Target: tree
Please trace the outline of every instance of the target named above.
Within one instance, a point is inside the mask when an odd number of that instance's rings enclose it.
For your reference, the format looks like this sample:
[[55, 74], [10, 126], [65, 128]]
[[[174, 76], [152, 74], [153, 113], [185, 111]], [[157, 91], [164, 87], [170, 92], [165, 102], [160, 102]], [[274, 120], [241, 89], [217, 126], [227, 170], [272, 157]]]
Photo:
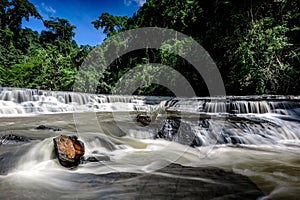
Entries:
[[125, 25], [128, 19], [128, 17], [126, 16], [114, 16], [106, 12], [104, 12], [99, 16], [97, 20], [92, 21], [92, 23], [97, 30], [100, 28], [103, 28], [103, 33], [107, 35], [109, 37], [117, 33], [124, 28]]
[[49, 20], [44, 20], [44, 26], [49, 30], [44, 30], [41, 34], [28, 28], [22, 28], [22, 19], [29, 20], [30, 17], [35, 17], [41, 20], [41, 17], [33, 5], [27, 1], [15, 0], [0, 1], [0, 84], [3, 86], [18, 87], [37, 88], [53, 90], [71, 90], [75, 80], [75, 75], [85, 57], [91, 49], [90, 45], [79, 47], [73, 39], [75, 35], [74, 29], [76, 28], [68, 20], [60, 18], [52, 18]]
[[12, 40], [17, 40], [19, 36], [19, 32], [21, 29], [22, 20], [24, 19], [28, 22], [30, 17], [34, 17], [38, 19], [43, 19], [37, 11], [33, 4], [26, 0], [25, 1], [21, 0], [10, 0], [12, 1], [5, 0], [1, 0], [0, 7], [0, 44], [5, 47], [7, 48]]
[[[298, 0], [270, 0], [266, 1], [252, 0], [217, 0], [207, 1], [185, 0], [181, 1], [163, 0], [148, 0], [141, 8], [120, 27], [115, 25], [114, 16], [107, 14], [102, 14], [101, 21], [97, 21], [96, 28], [102, 27], [107, 35], [116, 33], [121, 30], [144, 27], [162, 27], [176, 30], [192, 37], [202, 45], [209, 53], [219, 68], [225, 82], [227, 92], [231, 94], [292, 93], [299, 93], [300, 82], [297, 78], [300, 74], [300, 43], [299, 39], [300, 23], [299, 19], [300, 11]], [[115, 82], [129, 69], [140, 64], [153, 61], [162, 62], [172, 66], [188, 78], [192, 85], [199, 85], [201, 78], [194, 76], [192, 66], [177, 56], [161, 51], [154, 51], [149, 48], [142, 51], [137, 51], [120, 59], [117, 59], [123, 63], [114, 64], [109, 68], [113, 72], [108, 76]], [[166, 44], [170, 48], [180, 48], [175, 40], [174, 43]]]
[[[295, 22], [291, 23], [295, 13], [291, 12], [293, 9], [299, 10], [299, 6], [297, 7], [294, 0], [284, 1], [276, 1], [266, 2], [254, 1], [246, 10], [249, 15], [243, 15], [243, 18], [247, 19], [248, 23], [245, 23], [241, 26], [236, 23], [236, 27], [235, 32], [227, 36], [227, 41], [230, 41], [228, 47], [226, 54], [229, 58], [228, 63], [230, 70], [228, 82], [228, 87], [232, 91], [243, 94], [280, 93], [282, 94], [298, 92], [297, 86], [299, 83], [296, 78], [299, 73], [299, 67], [296, 67], [299, 62], [299, 56], [297, 56], [297, 44], [292, 36], [293, 28]], [[291, 10], [291, 5], [296, 6]], [[234, 89], [232, 88], [238, 88], [238, 90]]]
[[44, 20], [44, 26], [48, 29], [49, 29], [51, 33], [55, 36], [55, 39], [59, 39], [67, 41], [71, 41], [74, 36], [75, 36], [74, 29], [76, 29], [76, 26], [72, 25], [68, 20], [61, 18], [58, 17], [56, 18], [51, 17], [50, 20]]
[[76, 42], [72, 40], [75, 35], [74, 29], [75, 31], [76, 27], [76, 26], [72, 25], [68, 20], [60, 18], [52, 18], [49, 20], [44, 20], [44, 24], [47, 29], [49, 29], [49, 31], [42, 31], [41, 33], [40, 40], [41, 42], [44, 46], [45, 47], [49, 44], [53, 44], [57, 46], [58, 47], [58, 51], [62, 53], [66, 56], [70, 53], [72, 48], [77, 48], [77, 46]]
[[16, 30], [21, 28], [22, 20], [24, 19], [28, 22], [30, 17], [34, 17], [38, 19], [42, 19], [41, 15], [38, 13], [34, 5], [27, 0], [12, 0], [10, 1], [6, 0], [2, 0], [0, 4], [0, 6], [1, 12], [0, 10], [1, 18], [1, 22], [0, 27], [3, 28], [7, 27], [8, 28], [12, 30]]

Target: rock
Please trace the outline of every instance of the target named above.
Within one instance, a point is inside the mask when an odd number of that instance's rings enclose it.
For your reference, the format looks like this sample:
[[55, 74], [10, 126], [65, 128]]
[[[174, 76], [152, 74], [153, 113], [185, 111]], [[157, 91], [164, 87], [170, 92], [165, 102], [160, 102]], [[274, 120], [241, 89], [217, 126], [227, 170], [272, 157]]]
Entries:
[[174, 140], [178, 132], [179, 128], [181, 124], [181, 122], [180, 118], [170, 117], [168, 117], [164, 122], [164, 123], [163, 127], [159, 130], [157, 136], [156, 134], [156, 138], [163, 138], [170, 141]]
[[27, 142], [30, 140], [27, 137], [19, 135], [9, 134], [7, 135], [5, 135], [1, 137], [0, 141], [0, 145], [3, 144], [13, 144], [23, 142]]
[[44, 126], [46, 125], [41, 125], [37, 127], [36, 128], [36, 129], [40, 130], [44, 130], [49, 129], [51, 128]]
[[177, 142], [184, 145], [188, 145], [194, 147], [198, 145], [196, 144], [202, 144], [198, 140], [197, 136], [195, 134], [191, 128], [191, 123], [187, 121], [182, 121], [181, 118], [177, 117], [169, 117], [164, 121], [164, 125], [162, 127], [154, 137], [155, 139], [162, 138], [166, 140]]
[[102, 156], [90, 156], [86, 158], [85, 158], [80, 162], [83, 164], [85, 164], [91, 162], [100, 162], [104, 161], [105, 162], [110, 161], [110, 157], [105, 155], [100, 155]]
[[53, 131], [61, 131], [61, 129], [59, 128], [52, 128]]
[[50, 130], [57, 131], [61, 131], [61, 129], [59, 128], [54, 128], [48, 127], [44, 125], [41, 125], [35, 128], [38, 130]]
[[53, 139], [54, 143], [54, 147], [55, 153], [61, 165], [65, 167], [72, 167], [77, 166], [80, 162], [81, 159], [85, 152], [85, 148], [83, 142], [79, 141], [77, 136], [73, 136], [61, 135]]
[[[79, 175], [75, 173], [70, 177], [72, 181], [79, 184], [82, 189], [85, 186], [89, 187], [84, 191], [89, 191], [89, 199], [113, 199], [137, 199], [174, 199], [221, 200], [227, 200], [240, 199], [245, 200], [264, 199], [265, 194], [247, 177], [220, 169], [211, 167], [195, 167], [183, 166], [176, 164], [171, 164], [153, 173], [131, 172], [114, 172], [97, 175], [89, 173]], [[73, 190], [71, 194], [78, 195], [77, 191]]]
[[136, 121], [141, 123], [142, 125], [146, 126], [150, 124], [151, 122], [151, 117], [147, 115], [143, 115], [139, 114], [138, 116], [137, 114]]
[[85, 159], [85, 161], [90, 162], [99, 162], [98, 158], [91, 156], [93, 157], [87, 157], [89, 158]]

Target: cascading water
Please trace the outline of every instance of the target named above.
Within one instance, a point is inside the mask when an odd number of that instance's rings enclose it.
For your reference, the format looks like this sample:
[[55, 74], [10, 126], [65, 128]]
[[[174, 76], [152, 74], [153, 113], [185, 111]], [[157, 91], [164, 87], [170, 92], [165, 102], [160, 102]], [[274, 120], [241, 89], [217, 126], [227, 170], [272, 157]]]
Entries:
[[81, 93], [70, 92], [50, 91], [31, 89], [0, 88], [0, 115], [36, 114], [72, 112], [81, 112], [114, 111], [132, 111], [136, 110], [141, 111], [147, 111], [150, 105], [156, 104], [165, 99], [169, 99], [170, 98], [159, 97], [161, 98], [151, 97], [128, 96], [112, 95], [100, 95]]
[[[126, 183], [146, 186], [139, 190], [145, 192], [144, 188], [154, 191], [153, 195], [157, 195], [166, 190], [170, 198], [172, 188], [181, 188], [185, 190], [202, 188], [203, 184], [211, 184], [216, 182], [212, 175], [204, 178], [196, 173], [196, 167], [219, 168], [249, 177], [264, 193], [266, 198], [278, 199], [287, 198], [293, 199], [299, 195], [300, 179], [298, 174], [300, 169], [299, 157], [300, 143], [300, 98], [296, 96], [264, 96], [197, 98], [148, 97], [144, 96], [100, 95], [70, 92], [49, 91], [30, 89], [0, 88], [0, 198], [18, 199], [63, 198], [94, 199], [101, 198], [137, 198], [135, 187]], [[61, 134], [76, 135], [84, 142], [86, 149], [85, 157], [98, 158], [100, 162], [86, 162], [79, 165], [77, 169], [70, 170], [61, 166], [53, 154], [53, 138]], [[175, 174], [164, 169], [170, 162], [191, 167], [187, 173]], [[11, 134], [26, 136], [26, 141], [9, 142], [9, 137], [3, 137]], [[148, 123], [138, 122], [137, 116], [147, 117]], [[169, 185], [168, 189], [155, 186], [159, 183]], [[52, 128], [41, 130], [36, 128], [41, 125]], [[146, 185], [145, 180], [154, 180], [153, 185]], [[232, 197], [244, 199], [235, 192]], [[187, 187], [171, 185], [175, 182], [177, 184], [181, 183]], [[138, 173], [142, 176], [133, 175]], [[176, 167], [171, 169], [176, 171]], [[153, 177], [163, 177], [158, 179]]]
[[288, 115], [290, 114], [299, 113], [300, 101], [299, 97], [295, 96], [288, 96], [284, 98], [280, 96], [274, 96], [267, 99], [262, 99], [258, 97], [250, 97], [252, 96], [244, 97], [231, 97], [229, 96], [225, 98], [205, 98], [177, 99], [171, 100], [167, 102], [167, 106], [169, 110], [176, 110], [188, 112], [213, 113], [218, 113], [241, 114], [247, 114], [251, 113], [255, 114], [272, 113], [284, 114]]

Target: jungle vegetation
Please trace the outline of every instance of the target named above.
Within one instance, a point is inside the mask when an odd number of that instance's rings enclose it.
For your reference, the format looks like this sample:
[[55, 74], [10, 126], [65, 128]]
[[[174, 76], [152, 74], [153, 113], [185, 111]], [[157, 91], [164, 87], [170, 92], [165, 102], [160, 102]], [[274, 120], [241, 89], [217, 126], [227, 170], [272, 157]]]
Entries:
[[[185, 0], [178, 1], [167, 0], [149, 0], [132, 16], [115, 16], [108, 13], [100, 13], [98, 18], [91, 22], [95, 28], [104, 33], [108, 39], [124, 31], [144, 27], [159, 27], [171, 29], [185, 34], [192, 38], [204, 47], [213, 59], [220, 71], [225, 85], [227, 94], [238, 95], [261, 94], [299, 94], [300, 78], [300, 5], [298, 0]], [[87, 45], [78, 45], [74, 39], [76, 26], [71, 24], [68, 20], [59, 17], [44, 20], [30, 1], [26, 0], [0, 0], [0, 85], [8, 87], [36, 88], [50, 90], [59, 90], [70, 91], [74, 90], [74, 83], [80, 81], [76, 75], [87, 56], [95, 47]], [[172, 67], [186, 78], [192, 86], [197, 96], [203, 96], [208, 95], [206, 85], [202, 78], [188, 61], [169, 52], [168, 49], [178, 48], [185, 52], [184, 42], [175, 39], [165, 42], [160, 49], [143, 49], [126, 54], [113, 61], [100, 77], [96, 75], [98, 69], [90, 70], [85, 75], [86, 80], [95, 85], [97, 89], [91, 92], [106, 94], [114, 93], [117, 82], [132, 68], [154, 63], [158, 63]], [[133, 75], [132, 79], [143, 79], [145, 84], [136, 90], [134, 94], [147, 95], [174, 95], [171, 91], [157, 84], [152, 84], [151, 73], [145, 72]], [[43, 21], [45, 28], [41, 33], [22, 26], [22, 21], [31, 19], [35, 18]], [[119, 44], [115, 44], [117, 48], [127, 48]], [[108, 49], [104, 49], [103, 56]], [[83, 87], [89, 87], [86, 83]]]

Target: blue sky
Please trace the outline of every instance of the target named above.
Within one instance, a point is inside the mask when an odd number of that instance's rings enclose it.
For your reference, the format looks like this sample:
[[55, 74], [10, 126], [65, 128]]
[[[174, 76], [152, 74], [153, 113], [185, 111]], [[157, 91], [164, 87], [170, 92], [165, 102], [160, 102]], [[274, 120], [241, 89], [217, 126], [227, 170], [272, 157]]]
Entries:
[[[86, 44], [93, 45], [93, 46], [101, 43], [105, 37], [101, 30], [96, 30], [91, 23], [91, 21], [98, 19], [102, 12], [107, 12], [114, 15], [123, 16], [127, 16], [131, 17], [143, 4], [147, 0], [28, 0], [34, 4], [38, 11], [46, 21], [50, 17], [58, 17], [67, 19], [71, 24], [76, 26], [75, 32], [76, 34], [74, 38], [79, 45]], [[28, 27], [39, 32], [46, 29], [43, 25], [42, 21], [31, 18], [29, 22], [23, 21], [23, 27]]]

